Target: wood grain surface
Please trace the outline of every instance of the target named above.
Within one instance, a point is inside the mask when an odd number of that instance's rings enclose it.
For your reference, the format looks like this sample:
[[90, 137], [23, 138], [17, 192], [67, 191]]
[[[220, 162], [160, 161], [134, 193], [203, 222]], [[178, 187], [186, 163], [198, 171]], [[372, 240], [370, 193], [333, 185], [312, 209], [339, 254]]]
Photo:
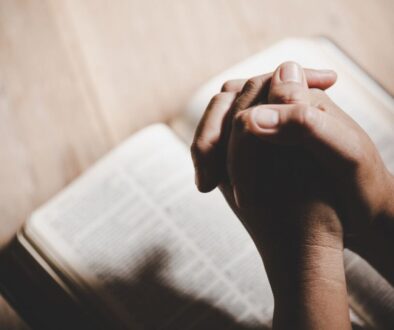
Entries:
[[[0, 245], [4, 244], [34, 209], [60, 190], [108, 150], [139, 128], [156, 121], [165, 121], [181, 111], [196, 88], [213, 75], [284, 37], [325, 35], [331, 38], [389, 90], [394, 94], [394, 19], [394, 2], [390, 0], [302, 0], [298, 1], [270, 0], [168, 0], [164, 1], [98, 0], [0, 0]], [[25, 329], [24, 325], [0, 297], [0, 329]]]

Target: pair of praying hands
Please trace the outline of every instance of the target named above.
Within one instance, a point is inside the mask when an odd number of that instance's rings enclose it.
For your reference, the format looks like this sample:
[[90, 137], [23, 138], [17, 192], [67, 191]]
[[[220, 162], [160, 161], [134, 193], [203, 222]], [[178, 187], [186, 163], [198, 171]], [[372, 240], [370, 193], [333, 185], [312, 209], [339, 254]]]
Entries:
[[304, 69], [294, 62], [285, 62], [273, 72], [249, 79], [228, 81], [223, 86], [221, 92], [212, 98], [197, 128], [191, 150], [196, 172], [196, 185], [201, 192], [208, 192], [218, 186], [230, 206], [251, 235], [263, 259], [275, 299], [274, 328], [331, 329], [349, 329], [350, 325], [343, 260], [343, 247], [348, 247], [363, 256], [393, 284], [394, 280], [393, 265], [382, 252], [393, 248], [394, 208], [394, 179], [385, 166], [369, 136], [323, 92], [336, 82], [336, 74], [332, 71]]

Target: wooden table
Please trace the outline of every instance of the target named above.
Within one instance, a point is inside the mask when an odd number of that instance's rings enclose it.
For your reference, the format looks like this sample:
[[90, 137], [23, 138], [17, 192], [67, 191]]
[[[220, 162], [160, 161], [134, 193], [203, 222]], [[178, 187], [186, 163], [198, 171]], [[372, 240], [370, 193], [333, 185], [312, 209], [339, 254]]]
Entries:
[[[4, 244], [34, 209], [60, 190], [108, 150], [137, 129], [152, 122], [166, 120], [180, 112], [195, 89], [210, 77], [247, 56], [284, 37], [325, 35], [330, 37], [349, 53], [390, 91], [394, 94], [394, 19], [394, 2], [390, 0], [309, 0], [295, 1], [273, 0], [167, 0], [163, 1], [45, 0], [40, 1], [0, 0], [0, 244]], [[0, 297], [0, 329], [21, 329], [26, 327]]]

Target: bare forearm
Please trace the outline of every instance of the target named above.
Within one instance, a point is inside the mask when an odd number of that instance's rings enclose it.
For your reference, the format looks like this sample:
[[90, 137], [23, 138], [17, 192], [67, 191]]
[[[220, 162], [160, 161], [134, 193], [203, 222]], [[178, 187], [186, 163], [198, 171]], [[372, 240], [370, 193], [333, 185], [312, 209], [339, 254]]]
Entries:
[[287, 265], [282, 265], [276, 269], [271, 268], [270, 275], [275, 300], [274, 329], [350, 329], [346, 284], [345, 279], [343, 265], [343, 255], [342, 251], [322, 248], [318, 247], [305, 247], [301, 252], [302, 256], [298, 258], [293, 255], [288, 257], [299, 259], [296, 266], [294, 262]]
[[340, 223], [331, 208], [323, 204], [315, 204], [311, 207], [308, 207], [307, 212], [298, 212], [292, 208], [289, 216], [293, 223], [306, 220], [305, 226], [290, 226], [283, 231], [260, 235], [256, 229], [252, 235], [263, 259], [273, 292], [275, 303], [274, 321], [273, 325], [275, 329], [350, 329], [349, 312], [343, 258], [343, 242], [339, 233], [341, 229], [334, 226], [327, 229], [333, 223]]
[[394, 286], [394, 264], [392, 261], [392, 254], [389, 252], [394, 251], [394, 177], [389, 174], [388, 185], [389, 185], [387, 202], [383, 211], [375, 220], [367, 232], [359, 236], [349, 238], [349, 247], [365, 259], [389, 281]]

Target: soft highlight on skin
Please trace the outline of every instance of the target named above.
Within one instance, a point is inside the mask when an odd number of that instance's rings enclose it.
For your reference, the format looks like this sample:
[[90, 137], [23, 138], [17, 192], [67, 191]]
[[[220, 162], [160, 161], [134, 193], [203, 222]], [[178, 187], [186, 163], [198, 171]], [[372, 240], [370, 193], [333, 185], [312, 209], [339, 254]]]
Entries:
[[[214, 102], [209, 105], [197, 129], [192, 147], [192, 155], [197, 175], [205, 171], [198, 181], [198, 189], [205, 193], [218, 186], [228, 203], [252, 237], [262, 257], [275, 298], [274, 329], [350, 329], [346, 285], [343, 264], [343, 249], [345, 244], [365, 258], [392, 283], [394, 283], [394, 265], [388, 258], [386, 251], [394, 250], [394, 178], [388, 171], [368, 135], [322, 91], [336, 82], [336, 74], [331, 71], [305, 70], [295, 62], [285, 62], [272, 73], [245, 80], [229, 81], [222, 86], [224, 93], [235, 93], [232, 102], [225, 102], [223, 92], [217, 95]], [[277, 113], [278, 123], [270, 112]]]

